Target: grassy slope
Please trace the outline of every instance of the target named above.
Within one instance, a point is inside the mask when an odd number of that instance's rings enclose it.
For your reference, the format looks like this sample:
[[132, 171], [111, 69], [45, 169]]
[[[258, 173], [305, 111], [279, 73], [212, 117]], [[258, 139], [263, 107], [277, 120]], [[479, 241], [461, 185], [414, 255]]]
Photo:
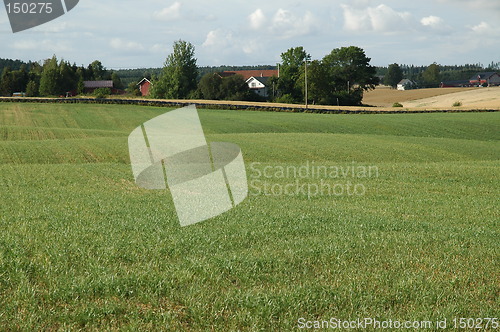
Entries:
[[[460, 317], [491, 317], [498, 314], [498, 225], [500, 113], [385, 115], [323, 115], [220, 111], [199, 111], [209, 141], [231, 141], [241, 146], [247, 163], [260, 162], [258, 169], [266, 165], [302, 165], [308, 161], [324, 165], [377, 165], [380, 177], [358, 180], [368, 188], [365, 196], [266, 196], [254, 191], [240, 206], [221, 216], [192, 227], [180, 229], [169, 193], [143, 190], [135, 187], [128, 164], [127, 135], [134, 127], [166, 110], [155, 108], [83, 105], [0, 104], [0, 229], [0, 326], [8, 329], [75, 328], [117, 328], [178, 330], [293, 329], [299, 319], [375, 317], [379, 319], [420, 320]], [[282, 185], [295, 179], [269, 179]], [[345, 179], [324, 179], [332, 185]], [[301, 179], [306, 183], [316, 183], [317, 179]], [[248, 168], [250, 180], [256, 174]]]

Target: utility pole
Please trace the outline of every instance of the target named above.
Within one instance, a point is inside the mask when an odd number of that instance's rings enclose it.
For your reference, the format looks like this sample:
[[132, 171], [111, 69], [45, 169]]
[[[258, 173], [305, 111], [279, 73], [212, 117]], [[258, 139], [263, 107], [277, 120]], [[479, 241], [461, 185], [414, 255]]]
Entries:
[[305, 105], [306, 111], [308, 108], [308, 85], [307, 68], [307, 58], [306, 56], [305, 63]]

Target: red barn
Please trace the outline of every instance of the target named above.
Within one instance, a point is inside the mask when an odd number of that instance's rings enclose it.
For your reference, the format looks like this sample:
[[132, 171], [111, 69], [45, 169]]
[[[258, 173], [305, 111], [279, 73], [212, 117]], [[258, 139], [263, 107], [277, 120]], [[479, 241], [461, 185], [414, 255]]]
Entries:
[[151, 82], [146, 78], [143, 78], [137, 85], [138, 85], [142, 96], [146, 96], [149, 95], [149, 91], [151, 86]]

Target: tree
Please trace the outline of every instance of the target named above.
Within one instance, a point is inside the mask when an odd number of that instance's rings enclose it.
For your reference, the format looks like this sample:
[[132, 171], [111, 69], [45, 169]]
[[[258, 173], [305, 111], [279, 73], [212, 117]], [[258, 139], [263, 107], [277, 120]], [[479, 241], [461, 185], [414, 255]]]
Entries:
[[84, 81], [84, 75], [85, 69], [81, 67], [79, 67], [76, 71], [76, 75], [78, 79], [77, 83], [76, 92], [79, 96], [80, 95], [84, 94], [85, 90]]
[[111, 80], [112, 78], [114, 88], [119, 89], [123, 89], [124, 87], [124, 86], [120, 77], [116, 72], [113, 72], [111, 76]]
[[380, 82], [376, 74], [376, 68], [368, 63], [372, 60], [366, 56], [364, 50], [355, 46], [336, 48], [328, 55], [323, 58], [323, 63], [328, 69], [331, 78], [334, 83], [334, 91], [350, 91], [353, 89], [359, 88], [365, 91], [372, 89]]
[[57, 81], [57, 86], [58, 94], [64, 94], [67, 92], [72, 91], [77, 89], [78, 81], [79, 79], [76, 73], [73, 69], [68, 62], [62, 60], [59, 64], [59, 75]]
[[295, 102], [301, 102], [304, 100], [302, 76], [305, 70], [305, 61], [311, 59], [310, 55], [306, 52], [302, 46], [300, 47], [291, 48], [281, 54], [282, 63], [280, 69], [280, 76], [277, 80], [277, 86], [280, 96], [284, 99]]
[[11, 72], [12, 78], [12, 88], [13, 92], [25, 92], [29, 79], [28, 71], [27, 70], [27, 66], [24, 64], [22, 64], [19, 70], [16, 70]]
[[182, 99], [187, 97], [197, 88], [197, 80], [198, 74], [197, 61], [194, 55], [195, 48], [191, 43], [181, 40], [174, 42], [173, 51], [166, 59], [162, 73], [158, 79], [153, 82], [153, 86], [151, 92], [153, 98]]
[[37, 82], [33, 80], [30, 80], [27, 85], [26, 90], [26, 96], [29, 97], [37, 97], [39, 93], [39, 86]]
[[59, 94], [58, 87], [59, 70], [57, 60], [55, 55], [50, 59], [46, 60], [43, 66], [43, 70], [41, 75], [40, 82], [39, 94], [42, 96], [48, 96], [55, 95]]
[[426, 87], [438, 87], [441, 80], [440, 77], [440, 68], [438, 64], [436, 63], [432, 63], [422, 74], [422, 79]]
[[200, 81], [198, 87], [198, 91], [201, 98], [212, 100], [229, 100], [252, 101], [260, 100], [259, 96], [250, 90], [243, 76], [239, 75], [234, 75], [222, 78], [218, 73], [209, 73], [204, 75]]
[[222, 77], [216, 73], [208, 73], [202, 77], [198, 85], [201, 95], [203, 99], [214, 100], [218, 100], [222, 99], [221, 91]]
[[255, 95], [249, 88], [243, 76], [239, 75], [231, 75], [233, 76], [226, 77], [222, 79], [220, 88], [221, 94], [222, 99], [227, 100], [236, 100], [247, 101], [256, 100]]
[[403, 72], [399, 65], [396, 63], [389, 65], [387, 73], [384, 78], [384, 83], [387, 85], [393, 87], [391, 88], [396, 88], [398, 83], [403, 79]]
[[[316, 60], [311, 62], [308, 68], [308, 85], [309, 99], [315, 103], [322, 104], [360, 105], [362, 100], [364, 91], [375, 88], [379, 81], [375, 67], [369, 64], [371, 59], [367, 57], [362, 49], [358, 47], [352, 46], [335, 49], [320, 61]], [[298, 81], [305, 91], [303, 75]]]
[[99, 60], [95, 60], [90, 64], [88, 68], [91, 73], [91, 79], [94, 80], [104, 80], [109, 76], [106, 70], [102, 64]]
[[126, 90], [127, 93], [133, 96], [142, 96], [142, 94], [138, 85], [136, 82], [130, 82]]
[[[329, 81], [329, 77], [325, 66], [318, 60], [314, 60], [308, 64], [307, 72], [308, 78], [308, 102], [312, 102], [314, 104], [328, 104], [334, 102], [328, 97], [331, 95], [331, 91], [332, 87]], [[304, 94], [305, 94], [305, 73], [300, 77], [299, 82]]]
[[7, 65], [3, 70], [2, 74], [0, 78], [0, 95], [3, 96], [11, 96], [13, 92], [13, 87], [14, 85], [12, 73], [11, 69]]

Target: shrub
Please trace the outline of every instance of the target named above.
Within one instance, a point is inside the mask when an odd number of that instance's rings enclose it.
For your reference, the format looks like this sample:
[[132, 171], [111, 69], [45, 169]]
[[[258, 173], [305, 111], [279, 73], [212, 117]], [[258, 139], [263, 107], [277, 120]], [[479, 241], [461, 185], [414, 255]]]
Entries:
[[462, 102], [458, 101], [454, 103], [453, 104], [452, 106], [454, 107], [458, 107], [462, 106]]
[[397, 102], [396, 102], [391, 106], [394, 107], [403, 107], [403, 105], [401, 103]]
[[111, 94], [111, 90], [108, 88], [99, 88], [95, 89], [95, 90], [93, 94], [98, 99], [102, 99], [106, 98]]
[[296, 102], [291, 94], [284, 94], [276, 99], [276, 103], [294, 104]]

